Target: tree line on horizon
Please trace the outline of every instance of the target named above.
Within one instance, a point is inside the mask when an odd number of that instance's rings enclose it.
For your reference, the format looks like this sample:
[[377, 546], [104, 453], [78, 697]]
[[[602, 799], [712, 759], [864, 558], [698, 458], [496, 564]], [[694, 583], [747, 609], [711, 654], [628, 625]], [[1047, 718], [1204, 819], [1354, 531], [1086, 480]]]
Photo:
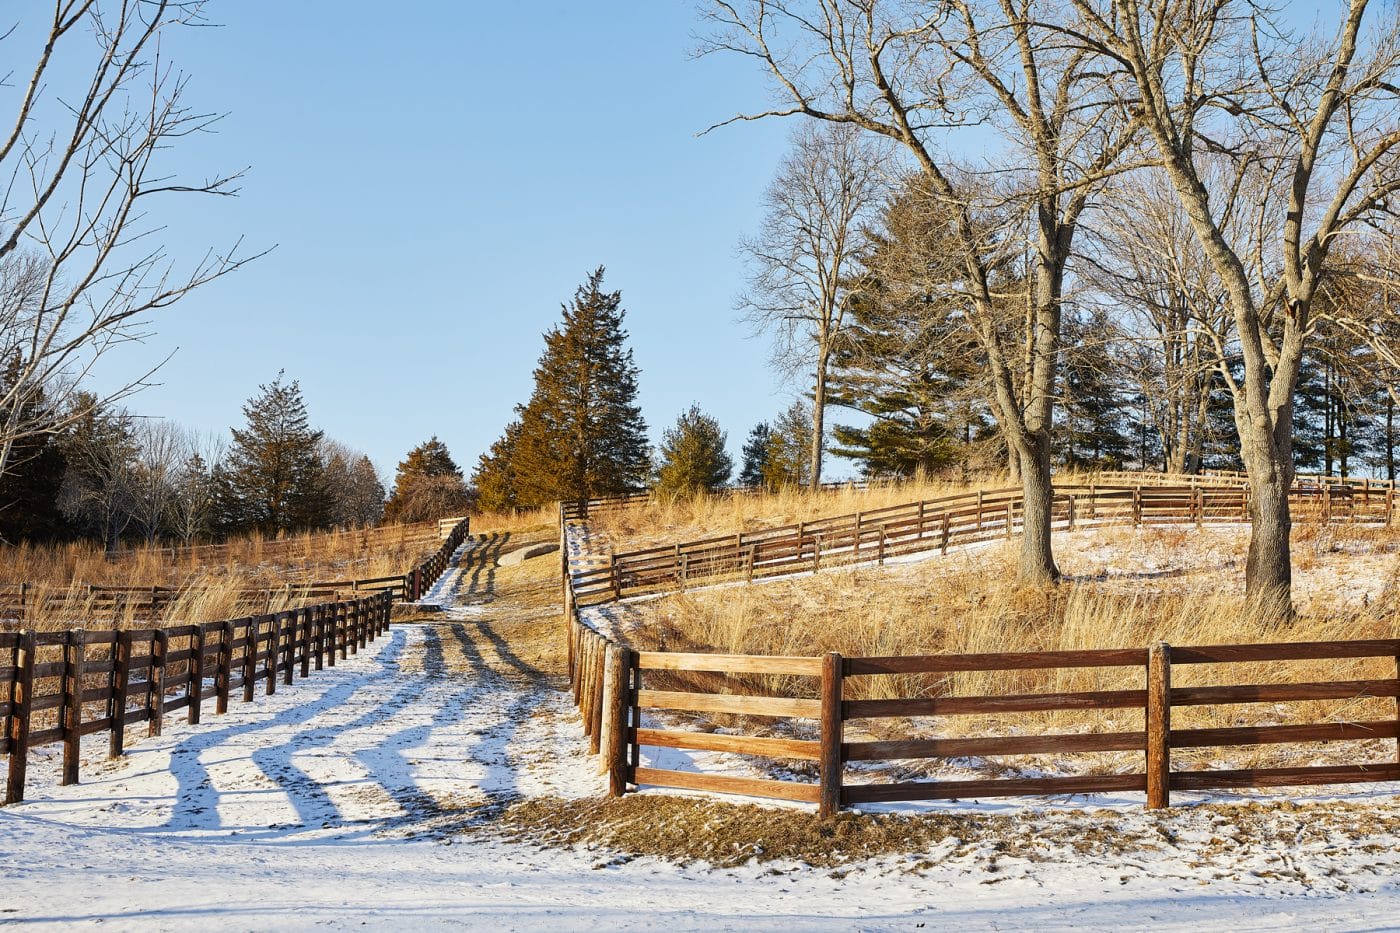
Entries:
[[[230, 429], [228, 437], [203, 437], [168, 420], [140, 417], [123, 408], [78, 396], [79, 418], [57, 410], [51, 416], [60, 427], [16, 442], [7, 472], [0, 476], [0, 539], [8, 543], [95, 540], [111, 551], [126, 543], [193, 543], [255, 533], [265, 535], [431, 520], [468, 511], [473, 501], [461, 471], [436, 436], [414, 448], [398, 465], [392, 490], [388, 494], [368, 456], [313, 429], [298, 382], [280, 374], [243, 405], [244, 425]], [[42, 395], [31, 403], [42, 407]]]

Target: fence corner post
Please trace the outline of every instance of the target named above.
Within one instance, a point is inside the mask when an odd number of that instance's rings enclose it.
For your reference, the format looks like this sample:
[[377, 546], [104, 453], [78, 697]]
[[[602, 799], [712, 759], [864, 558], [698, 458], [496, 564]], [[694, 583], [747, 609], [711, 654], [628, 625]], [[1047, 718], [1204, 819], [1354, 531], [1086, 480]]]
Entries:
[[63, 703], [60, 723], [63, 734], [62, 765], [62, 786], [79, 783], [80, 747], [82, 720], [83, 669], [85, 656], [86, 634], [84, 628], [75, 628], [66, 634], [64, 650]]
[[1166, 642], [1157, 642], [1149, 647], [1147, 663], [1146, 742], [1146, 805], [1149, 810], [1170, 807], [1170, 786], [1171, 764], [1170, 748], [1171, 672], [1170, 647]]
[[843, 658], [838, 652], [830, 652], [823, 658], [821, 684], [820, 750], [819, 773], [819, 818], [833, 817], [841, 808], [843, 773], [843, 713], [842, 708], [843, 686]]
[[605, 745], [606, 761], [609, 778], [609, 796], [620, 797], [625, 794], [628, 782], [627, 765], [627, 751], [630, 741], [629, 729], [630, 697], [629, 673], [631, 666], [631, 650], [620, 645], [610, 645], [607, 650], [605, 733], [607, 740]]

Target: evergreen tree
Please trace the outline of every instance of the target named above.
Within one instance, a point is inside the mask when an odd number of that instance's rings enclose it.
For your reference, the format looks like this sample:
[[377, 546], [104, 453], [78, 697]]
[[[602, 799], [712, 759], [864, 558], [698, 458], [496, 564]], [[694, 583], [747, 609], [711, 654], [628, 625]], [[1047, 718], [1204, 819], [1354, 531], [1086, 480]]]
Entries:
[[434, 435], [431, 439], [412, 449], [398, 465], [393, 491], [385, 508], [385, 518], [390, 521], [413, 522], [463, 514], [471, 508], [472, 500], [461, 471], [446, 446]]
[[[68, 523], [59, 508], [58, 497], [67, 465], [61, 440], [50, 432], [39, 432], [13, 441], [7, 468], [0, 475], [0, 541], [7, 543], [58, 539], [68, 532]], [[36, 391], [17, 401], [21, 409], [16, 423], [41, 424], [51, 417], [47, 399], [42, 391]], [[6, 394], [19, 374], [19, 358], [17, 354], [5, 374], [0, 394]], [[54, 424], [58, 424], [58, 417], [52, 417]]]
[[658, 467], [656, 486], [658, 491], [679, 495], [689, 495], [716, 489], [728, 481], [734, 465], [725, 448], [728, 437], [715, 419], [702, 413], [698, 406], [693, 405], [678, 417], [676, 425], [664, 431], [661, 449], [661, 461]]
[[519, 507], [514, 478], [513, 458], [521, 427], [519, 421], [513, 421], [507, 427], [502, 437], [495, 442], [487, 453], [482, 454], [472, 477], [472, 486], [475, 490], [477, 507], [485, 511], [507, 511]]
[[636, 402], [638, 373], [631, 350], [626, 348], [621, 293], [602, 291], [603, 268], [599, 267], [577, 291], [573, 302], [563, 307], [563, 322], [545, 335], [546, 348], [535, 371], [535, 387], [529, 402], [519, 408], [519, 433], [511, 445], [509, 469], [515, 505], [537, 507], [556, 500], [586, 498], [631, 491], [644, 485], [650, 471], [645, 425]]
[[1116, 365], [1109, 339], [1113, 329], [1101, 309], [1081, 315], [1065, 313], [1062, 325], [1065, 347], [1062, 358], [1063, 403], [1058, 414], [1058, 438], [1063, 451], [1063, 462], [1068, 468], [1084, 467], [1120, 469], [1129, 457], [1134, 438], [1128, 433], [1132, 421], [1124, 403], [1130, 401], [1130, 394], [1121, 382], [1121, 368]]
[[739, 485], [746, 487], [756, 487], [764, 484], [767, 469], [771, 432], [769, 425], [765, 422], [760, 422], [750, 432], [742, 450], [742, 466], [739, 478]]
[[772, 490], [790, 485], [806, 485], [810, 478], [810, 461], [806, 454], [810, 450], [813, 425], [810, 410], [801, 400], [796, 400], [773, 421], [769, 436], [768, 449], [764, 472], [764, 484]]
[[234, 427], [227, 463], [219, 475], [219, 500], [223, 529], [229, 531], [256, 529], [266, 533], [319, 528], [331, 523], [331, 502], [319, 449], [324, 432], [311, 429], [298, 381], [285, 381], [282, 371], [273, 383], [259, 386], [259, 393], [242, 407], [247, 425], [241, 430]]

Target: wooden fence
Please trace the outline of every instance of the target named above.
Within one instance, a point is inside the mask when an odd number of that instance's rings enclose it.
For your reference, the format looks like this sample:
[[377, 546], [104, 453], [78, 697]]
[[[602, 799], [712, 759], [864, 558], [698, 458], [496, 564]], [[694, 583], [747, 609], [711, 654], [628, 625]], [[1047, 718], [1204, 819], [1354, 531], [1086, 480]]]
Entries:
[[[73, 610], [84, 612], [88, 621], [116, 620], [126, 616], [153, 621], [172, 606], [196, 592], [198, 588], [158, 586], [123, 586], [78, 584], [67, 587], [49, 587], [27, 583], [0, 584], [0, 625], [19, 625], [32, 618]], [[286, 583], [279, 587], [247, 588], [236, 591], [239, 601], [247, 606], [261, 606], [263, 612], [270, 612], [274, 604], [310, 603], [352, 595], [386, 592], [396, 599], [417, 601], [446, 567], [452, 552], [468, 536], [469, 518], [458, 518], [453, 528], [440, 538], [435, 534], [431, 540], [439, 544], [436, 551], [407, 573], [381, 577]]]
[[464, 518], [435, 552], [404, 575], [375, 582], [396, 581], [375, 591], [279, 612], [208, 623], [122, 630], [25, 631], [0, 633], [0, 721], [6, 723], [0, 753], [8, 756], [5, 804], [23, 801], [30, 749], [51, 744], [62, 745], [62, 784], [79, 780], [80, 740], [85, 735], [108, 732], [110, 756], [123, 755], [128, 726], [146, 722], [148, 735], [160, 735], [166, 714], [184, 709], [189, 723], [200, 723], [206, 700], [213, 700], [216, 715], [226, 712], [231, 695], [251, 703], [260, 682], [268, 696], [275, 692], [278, 681], [289, 684], [355, 654], [389, 628], [392, 606], [398, 598], [418, 599], [446, 569], [455, 550], [466, 540], [470, 526]]
[[[821, 569], [834, 564], [876, 562], [907, 554], [947, 549], [951, 546], [1009, 538], [1019, 533], [1024, 523], [1024, 500], [1020, 489], [1001, 489], [948, 496], [790, 525], [608, 555], [606, 560], [573, 574], [574, 596], [583, 606], [724, 579], [752, 579]], [[1052, 529], [1059, 530], [1112, 525], [1196, 524], [1229, 524], [1249, 521], [1249, 489], [1241, 486], [1093, 485], [1056, 487], [1052, 505]], [[1392, 489], [1327, 486], [1296, 486], [1291, 495], [1294, 517], [1301, 521], [1392, 523], [1396, 496]], [[589, 510], [564, 505], [562, 521], [579, 521]]]
[[[1143, 791], [1148, 808], [1168, 807], [1172, 790], [1338, 784], [1400, 780], [1400, 639], [1175, 647], [1159, 643], [1147, 648], [866, 658], [782, 657], [639, 651], [590, 627], [579, 615], [583, 580], [593, 601], [610, 601], [628, 590], [685, 583], [685, 562], [724, 540], [640, 553], [648, 559], [670, 552], [675, 563], [649, 578], [618, 578], [613, 560], [603, 588], [587, 567], [564, 575], [571, 686], [593, 754], [601, 754], [613, 796], [644, 784], [815, 803], [823, 816], [860, 803], [958, 798]], [[895, 676], [1085, 668], [1137, 669], [1140, 689], [949, 696], [920, 694], [884, 699], [848, 698], [848, 681]], [[996, 756], [1068, 755], [1101, 752], [1140, 753], [1140, 767], [1124, 772], [968, 780], [849, 783], [849, 763]], [[1057, 495], [1057, 514], [1066, 522], [1131, 519], [1135, 523], [1244, 520], [1247, 503], [1240, 488], [1151, 491], [1137, 487]], [[1390, 760], [1300, 767], [1190, 770], [1174, 766], [1172, 750], [1396, 739]], [[882, 517], [883, 553], [889, 555], [929, 534], [941, 548], [961, 530], [996, 536], [1015, 526], [1015, 497], [989, 495], [970, 508], [962, 496], [881, 511], [896, 514], [913, 509], [919, 517], [892, 535], [889, 515]], [[915, 731], [894, 739], [849, 740], [846, 724], [881, 719], [885, 727], [945, 717], [1054, 711], [1086, 720], [1056, 734], [931, 737]], [[723, 752], [815, 765], [815, 780], [776, 780], [642, 766], [641, 747]], [[1394, 664], [1389, 676], [1320, 682], [1299, 677], [1267, 683], [1242, 682], [1229, 672], [1239, 664], [1269, 662], [1285, 672], [1288, 662], [1376, 658]], [[1225, 728], [1173, 728], [1171, 711], [1188, 707], [1233, 707], [1256, 702], [1289, 707], [1296, 721]], [[655, 714], [722, 713], [780, 725], [762, 736], [647, 724]], [[1288, 705], [1321, 700], [1361, 701], [1394, 698], [1394, 715], [1360, 721], [1306, 721], [1306, 708]], [[747, 560], [738, 568], [745, 574], [794, 571], [803, 558], [819, 566], [821, 550], [807, 554], [801, 532], [768, 564]], [[1186, 665], [1215, 665], [1216, 682], [1209, 686], [1172, 686], [1172, 669]], [[846, 528], [845, 546], [852, 550], [874, 543], [862, 520], [826, 519], [822, 532]], [[1094, 732], [1094, 716], [1106, 710], [1141, 716], [1141, 729]], [[1360, 499], [1361, 516], [1390, 521], [1393, 490]], [[1324, 496], [1298, 503], [1331, 521], [1338, 518]], [[765, 675], [807, 685], [779, 693], [762, 687]], [[561, 536], [583, 517], [561, 509]], [[757, 542], [727, 539], [740, 554]]]

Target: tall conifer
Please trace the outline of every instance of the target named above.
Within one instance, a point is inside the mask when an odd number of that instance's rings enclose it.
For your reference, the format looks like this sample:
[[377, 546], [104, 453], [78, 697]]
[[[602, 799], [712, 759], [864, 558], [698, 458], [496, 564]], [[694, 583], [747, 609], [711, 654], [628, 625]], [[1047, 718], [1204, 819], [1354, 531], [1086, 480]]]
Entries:
[[225, 469], [220, 472], [219, 497], [224, 530], [256, 529], [266, 532], [309, 529], [329, 524], [330, 501], [318, 448], [324, 433], [311, 429], [298, 381], [285, 381], [281, 371], [273, 383], [259, 386], [259, 394], [243, 406], [247, 426], [242, 430], [232, 429], [232, 441]]
[[586, 498], [629, 491], [644, 485], [650, 469], [645, 424], [636, 401], [638, 370], [626, 342], [620, 292], [602, 291], [603, 267], [599, 267], [577, 291], [572, 302], [563, 308], [563, 322], [545, 335], [546, 346], [535, 371], [535, 387], [529, 402], [519, 408], [519, 432], [509, 458], [515, 505], [531, 507], [562, 499]]

